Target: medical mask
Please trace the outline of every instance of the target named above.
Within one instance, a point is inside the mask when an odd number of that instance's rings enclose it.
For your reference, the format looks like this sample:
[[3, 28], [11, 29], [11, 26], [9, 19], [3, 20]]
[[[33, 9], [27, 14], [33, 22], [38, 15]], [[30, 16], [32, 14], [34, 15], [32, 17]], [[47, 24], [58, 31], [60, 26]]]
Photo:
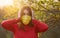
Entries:
[[21, 19], [22, 23], [26, 25], [30, 23], [31, 19], [31, 16], [27, 15], [23, 15]]

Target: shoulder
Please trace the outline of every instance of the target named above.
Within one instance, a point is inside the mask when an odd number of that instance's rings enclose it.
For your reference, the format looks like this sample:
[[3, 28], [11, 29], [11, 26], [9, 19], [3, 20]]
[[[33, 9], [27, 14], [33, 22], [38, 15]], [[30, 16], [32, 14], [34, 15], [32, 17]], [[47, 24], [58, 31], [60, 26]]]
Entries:
[[32, 22], [35, 23], [40, 23], [41, 21], [36, 19], [32, 19]]
[[41, 21], [34, 19], [32, 19], [32, 23], [35, 25], [36, 25]]

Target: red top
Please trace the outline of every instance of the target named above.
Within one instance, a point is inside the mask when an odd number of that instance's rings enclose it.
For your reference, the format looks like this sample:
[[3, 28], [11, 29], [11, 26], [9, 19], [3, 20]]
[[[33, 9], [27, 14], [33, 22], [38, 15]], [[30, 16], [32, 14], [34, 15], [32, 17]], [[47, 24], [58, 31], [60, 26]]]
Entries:
[[32, 28], [27, 25], [28, 26], [25, 26], [26, 31], [22, 31], [24, 30], [18, 28], [18, 23], [17, 25], [18, 21], [19, 20], [14, 19], [12, 20], [8, 20], [4, 21], [1, 23], [3, 27], [4, 28], [8, 30], [13, 32], [14, 36], [14, 38], [38, 38], [38, 32], [43, 32], [47, 30], [48, 28], [47, 24], [44, 23], [40, 21], [36, 20], [32, 20], [33, 25], [34, 23], [34, 27], [32, 27]]

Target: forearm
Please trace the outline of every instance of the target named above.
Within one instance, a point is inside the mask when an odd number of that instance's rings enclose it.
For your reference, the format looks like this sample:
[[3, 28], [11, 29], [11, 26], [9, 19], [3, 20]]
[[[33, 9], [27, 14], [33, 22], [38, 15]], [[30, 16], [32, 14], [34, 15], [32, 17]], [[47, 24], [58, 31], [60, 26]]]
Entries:
[[3, 25], [8, 25], [15, 24], [20, 21], [17, 20], [19, 19], [14, 19], [12, 20], [6, 20], [1, 23]]
[[8, 30], [9, 30], [13, 31], [14, 27], [13, 23], [14, 24], [16, 24], [20, 21], [18, 19], [14, 19], [12, 20], [8, 20], [4, 21], [1, 23], [2, 27]]
[[40, 24], [39, 22], [38, 28], [39, 32], [44, 32], [48, 29], [48, 25], [42, 22]]
[[47, 30], [48, 29], [48, 25], [43, 22], [36, 20], [33, 21], [33, 22], [36, 26], [37, 33], [38, 32], [43, 32]]

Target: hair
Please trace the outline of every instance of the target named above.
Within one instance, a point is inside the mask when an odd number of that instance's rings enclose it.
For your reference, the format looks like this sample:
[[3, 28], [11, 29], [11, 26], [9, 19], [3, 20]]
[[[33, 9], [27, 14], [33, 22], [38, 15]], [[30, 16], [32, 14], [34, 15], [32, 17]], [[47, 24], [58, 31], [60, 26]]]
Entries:
[[[19, 17], [21, 18], [23, 15], [21, 14], [23, 14], [25, 9], [27, 9], [29, 12], [29, 14], [31, 17], [33, 17], [31, 8], [28, 6], [24, 6], [19, 13]], [[21, 21], [20, 19], [19, 27], [21, 29], [25, 30], [24, 27], [24, 25]], [[34, 26], [32, 22], [32, 18], [31, 19], [31, 20], [29, 24], [27, 25], [31, 28]]]

